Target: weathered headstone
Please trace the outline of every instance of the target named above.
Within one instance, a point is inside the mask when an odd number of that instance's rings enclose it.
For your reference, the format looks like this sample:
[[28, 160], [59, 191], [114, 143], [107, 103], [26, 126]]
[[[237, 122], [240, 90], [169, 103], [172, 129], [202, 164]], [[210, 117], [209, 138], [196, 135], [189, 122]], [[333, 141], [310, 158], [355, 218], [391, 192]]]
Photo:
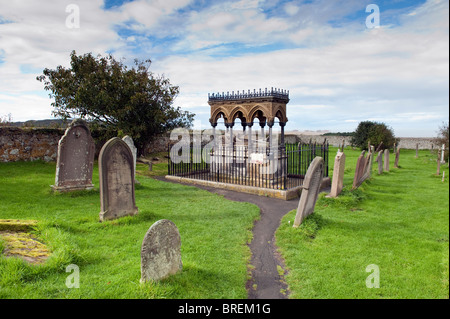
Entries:
[[307, 216], [313, 213], [316, 201], [320, 190], [320, 186], [322, 182], [323, 176], [324, 162], [322, 157], [315, 157], [309, 166], [304, 179], [303, 186], [295, 219], [293, 227], [298, 227], [303, 221]]
[[138, 209], [135, 204], [134, 172], [133, 169], [133, 157], [130, 148], [122, 139], [115, 137], [106, 142], [102, 148], [99, 155], [99, 171], [100, 191], [101, 211], [99, 215], [101, 221], [118, 218], [124, 216], [138, 214]]
[[383, 172], [383, 153], [385, 153], [381, 150], [380, 152], [379, 150], [376, 160], [378, 164], [378, 174], [382, 174]]
[[345, 154], [342, 152], [338, 152], [335, 158], [334, 168], [333, 175], [331, 190], [327, 197], [337, 197], [341, 192], [343, 188], [343, 181], [345, 166]]
[[382, 148], [383, 144], [383, 141], [381, 141], [379, 145], [377, 147], [375, 151], [376, 152], [378, 153]]
[[72, 121], [59, 141], [58, 146], [58, 151], [56, 168], [55, 185], [51, 186], [54, 191], [67, 191], [91, 189], [94, 187], [92, 180], [93, 167], [95, 151], [95, 145], [89, 129], [85, 122], [79, 118]]
[[384, 170], [388, 172], [389, 172], [389, 165], [390, 167], [389, 160], [389, 149], [385, 149], [384, 152]]
[[436, 175], [440, 175], [440, 167], [441, 163], [440, 159], [441, 155], [439, 154], [441, 154], [441, 150], [439, 149], [438, 148], [437, 164], [437, 170]]
[[364, 168], [363, 181], [368, 178], [370, 178], [372, 170], [373, 164], [374, 146], [370, 145], [369, 147], [369, 151], [367, 155]]
[[442, 144], [441, 155], [441, 160], [440, 158], [441, 164], [443, 164], [445, 163], [444, 155], [445, 153], [445, 144]]
[[415, 158], [418, 158], [418, 151], [419, 145], [420, 144], [416, 143], [416, 153]]
[[400, 167], [398, 165], [399, 160], [400, 148], [398, 147], [396, 151], [395, 161], [394, 163], [394, 167], [396, 168]]
[[137, 152], [137, 148], [135, 147], [133, 139], [129, 136], [127, 135], [122, 138], [122, 139], [129, 147], [131, 151], [133, 156], [133, 160], [134, 166], [133, 168], [134, 176], [136, 176], [136, 168]]
[[370, 145], [369, 148], [369, 152], [368, 152], [366, 157], [364, 157], [365, 151], [363, 151], [357, 161], [357, 165], [356, 166], [354, 179], [352, 187], [354, 189], [358, 188], [366, 179], [370, 178], [373, 165], [374, 146]]
[[154, 281], [159, 281], [182, 270], [181, 249], [181, 238], [177, 227], [172, 221], [165, 219], [156, 222], [150, 227], [144, 237], [141, 249], [141, 282]]
[[365, 151], [362, 151], [359, 157], [358, 157], [356, 165], [354, 178], [352, 187], [353, 189], [357, 188], [360, 184], [361, 179], [364, 173], [364, 168], [366, 159], [365, 158]]

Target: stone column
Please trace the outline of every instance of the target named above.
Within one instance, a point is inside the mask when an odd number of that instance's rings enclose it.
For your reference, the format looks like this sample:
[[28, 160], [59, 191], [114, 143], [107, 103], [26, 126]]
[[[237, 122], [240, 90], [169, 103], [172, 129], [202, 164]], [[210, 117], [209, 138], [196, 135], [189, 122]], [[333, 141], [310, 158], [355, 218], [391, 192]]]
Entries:
[[[261, 129], [260, 133], [261, 135], [259, 140], [262, 141], [263, 141], [264, 145], [265, 148], [265, 135], [264, 128], [266, 124], [265, 122], [260, 122]], [[258, 145], [260, 149], [261, 147], [262, 149], [263, 145]]]
[[231, 149], [233, 146], [233, 125], [235, 123], [233, 123], [231, 124], [230, 125], [230, 129], [229, 133], [230, 143]]
[[[269, 129], [269, 150], [272, 146], [272, 128], [274, 124], [274, 122], [272, 121], [268, 123]], [[272, 150], [271, 151], [272, 153]]]
[[253, 148], [252, 137], [252, 128], [253, 122], [249, 122], [251, 123], [247, 123], [248, 128], [248, 155], [249, 157], [251, 153]]
[[281, 145], [284, 149], [285, 143], [285, 139], [284, 128], [286, 124], [285, 122], [280, 122], [279, 125], [280, 123], [281, 131]]

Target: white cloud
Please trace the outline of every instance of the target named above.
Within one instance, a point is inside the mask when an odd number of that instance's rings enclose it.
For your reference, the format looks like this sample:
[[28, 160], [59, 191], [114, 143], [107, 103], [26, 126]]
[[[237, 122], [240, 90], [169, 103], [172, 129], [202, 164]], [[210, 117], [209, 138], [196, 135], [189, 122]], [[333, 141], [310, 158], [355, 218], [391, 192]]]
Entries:
[[[192, 2], [188, 0], [160, 1], [138, 0], [107, 10], [102, 9], [103, 0], [79, 0], [75, 2], [80, 8], [80, 29], [70, 29], [65, 26], [66, 6], [74, 1], [49, 0], [37, 1], [3, 2], [0, 14], [0, 93], [3, 97], [0, 101], [0, 115], [12, 111], [14, 118], [32, 116], [25, 111], [32, 97], [36, 97], [36, 104], [42, 111], [32, 115], [50, 117], [50, 100], [43, 97], [43, 85], [35, 80], [35, 71], [68, 64], [70, 51], [74, 49], [80, 54], [90, 52], [103, 54], [112, 51], [119, 57], [125, 56], [132, 60], [135, 56], [153, 59], [152, 69], [155, 73], [164, 74], [182, 90], [175, 104], [199, 114], [197, 119], [207, 124], [209, 109], [206, 93], [276, 87], [290, 90], [291, 101], [288, 105], [288, 129], [329, 129], [330, 124], [342, 131], [354, 128], [358, 121], [373, 118], [389, 123], [404, 131], [411, 130], [406, 126], [419, 125], [430, 127], [437, 121], [448, 119], [448, 82], [449, 72], [448, 1], [430, 0], [412, 10], [403, 10], [398, 17], [399, 25], [383, 25], [383, 18], [394, 13], [381, 10], [381, 27], [377, 29], [363, 29], [364, 21], [347, 21], [345, 17], [364, 8], [360, 1], [332, 2], [323, 0], [290, 2], [282, 5], [276, 1], [255, 1], [221, 2], [191, 11], [180, 11]], [[344, 21], [338, 26], [333, 25], [330, 21]], [[260, 49], [269, 44], [272, 51]], [[165, 36], [174, 38], [169, 42], [164, 41]], [[160, 58], [155, 59], [151, 56], [156, 53]], [[20, 102], [20, 95], [27, 96]], [[240, 50], [233, 51], [235, 44]]]

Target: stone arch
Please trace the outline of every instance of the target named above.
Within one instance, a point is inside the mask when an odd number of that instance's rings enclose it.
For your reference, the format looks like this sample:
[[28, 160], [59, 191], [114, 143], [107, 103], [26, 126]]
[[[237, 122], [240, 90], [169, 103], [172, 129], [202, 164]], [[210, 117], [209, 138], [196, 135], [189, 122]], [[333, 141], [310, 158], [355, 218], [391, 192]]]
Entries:
[[287, 118], [285, 113], [283, 109], [282, 108], [278, 108], [276, 112], [275, 113], [275, 118], [278, 118], [280, 122], [285, 123], [287, 122]]
[[221, 118], [222, 115], [224, 119], [227, 124], [229, 117], [230, 119], [229, 115], [225, 113], [226, 111], [221, 108], [219, 109], [217, 109], [213, 114], [210, 121], [212, 125], [213, 124], [217, 124], [218, 119]]
[[251, 108], [248, 114], [248, 117], [251, 123], [257, 116], [260, 120], [263, 118], [265, 118], [267, 122], [268, 116], [267, 111], [261, 106], [259, 105], [257, 105]]
[[247, 122], [248, 118], [248, 116], [246, 113], [245, 109], [244, 109], [240, 107], [236, 107], [231, 113], [229, 119], [231, 123], [235, 123], [234, 122], [237, 118], [241, 119], [242, 122]]

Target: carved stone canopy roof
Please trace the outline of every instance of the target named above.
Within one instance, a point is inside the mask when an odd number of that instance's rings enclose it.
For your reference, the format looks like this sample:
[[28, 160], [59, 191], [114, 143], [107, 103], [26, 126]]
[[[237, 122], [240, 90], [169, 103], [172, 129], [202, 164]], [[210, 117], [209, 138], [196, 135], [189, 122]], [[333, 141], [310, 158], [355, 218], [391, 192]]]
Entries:
[[253, 121], [258, 117], [260, 124], [266, 123], [271, 127], [277, 117], [282, 127], [288, 120], [286, 114], [286, 105], [289, 101], [289, 91], [271, 88], [270, 90], [262, 90], [250, 92], [239, 92], [226, 93], [208, 94], [208, 103], [211, 108], [211, 113], [210, 122], [212, 126], [216, 126], [219, 118], [224, 118], [225, 125], [233, 127], [235, 119], [239, 118], [242, 124], [249, 126], [253, 125]]

